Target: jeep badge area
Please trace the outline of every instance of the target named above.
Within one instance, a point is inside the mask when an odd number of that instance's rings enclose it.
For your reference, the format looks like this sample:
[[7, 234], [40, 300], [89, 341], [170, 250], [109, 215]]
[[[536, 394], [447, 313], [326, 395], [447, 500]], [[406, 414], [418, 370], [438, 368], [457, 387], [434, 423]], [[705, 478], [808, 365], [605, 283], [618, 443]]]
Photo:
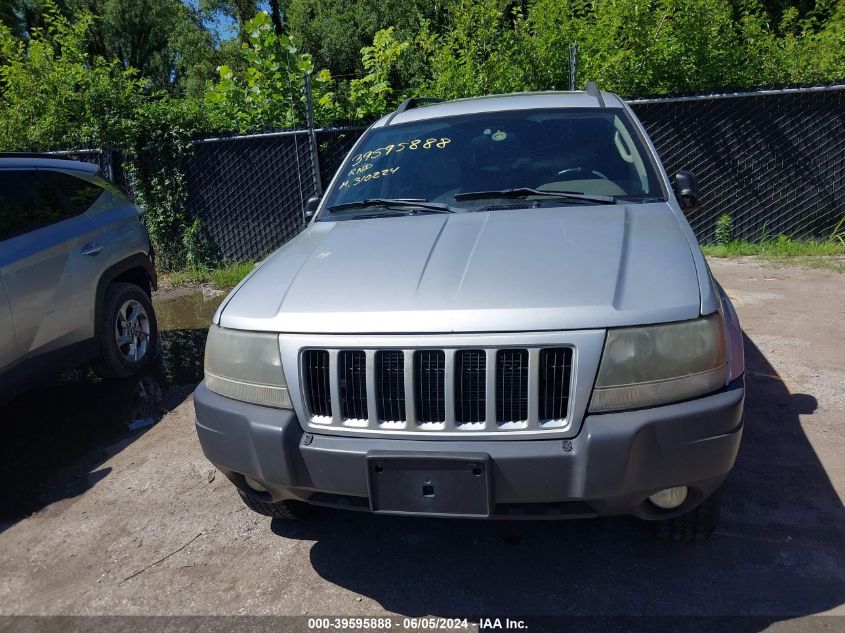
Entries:
[[0, 399], [9, 397], [38, 377], [94, 360], [95, 369], [103, 376], [127, 376], [143, 368], [154, 354], [157, 338], [155, 317], [149, 297], [156, 281], [148, 235], [139, 220], [139, 211], [115, 187], [97, 175], [96, 166], [74, 161], [28, 155], [0, 154], [0, 353]]
[[206, 456], [232, 481], [250, 508], [274, 517], [298, 517], [321, 505], [382, 513], [460, 517], [559, 518], [625, 514], [656, 521], [662, 536], [685, 540], [705, 539], [717, 525], [720, 486], [733, 466], [741, 436], [744, 387], [741, 335], [734, 310], [712, 277], [684, 215], [698, 200], [693, 176], [681, 171], [671, 183], [642, 127], [625, 102], [590, 85], [586, 92], [507, 95], [426, 105], [410, 100], [374, 124], [355, 145], [321, 201], [309, 200], [304, 211], [314, 219], [305, 231], [273, 254], [230, 294], [215, 316], [206, 347], [205, 379], [195, 393], [198, 434]]

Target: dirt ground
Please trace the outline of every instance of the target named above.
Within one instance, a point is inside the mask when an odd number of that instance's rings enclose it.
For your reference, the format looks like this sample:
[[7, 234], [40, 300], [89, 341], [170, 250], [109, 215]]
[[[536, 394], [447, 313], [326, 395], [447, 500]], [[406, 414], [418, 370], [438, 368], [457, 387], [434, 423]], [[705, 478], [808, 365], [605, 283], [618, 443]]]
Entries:
[[725, 489], [723, 519], [718, 533], [706, 544], [687, 546], [657, 542], [646, 524], [625, 518], [572, 522], [481, 522], [377, 517], [341, 511], [324, 511], [308, 522], [270, 521], [243, 508], [232, 486], [203, 458], [194, 430], [190, 383], [200, 374], [203, 333], [195, 318], [210, 319], [214, 299], [199, 296], [187, 315], [161, 308], [167, 361], [159, 376], [115, 386], [68, 379], [0, 407], [3, 513], [0, 526], [0, 614], [311, 614], [348, 616], [389, 613], [409, 616], [548, 615], [755, 615], [747, 630], [801, 627], [801, 622], [822, 622], [823, 630], [845, 630], [845, 618], [804, 618], [814, 614], [845, 615], [845, 275], [833, 271], [770, 267], [756, 262], [715, 260], [711, 267], [735, 303], [745, 329], [748, 385], [746, 429], [736, 468]]

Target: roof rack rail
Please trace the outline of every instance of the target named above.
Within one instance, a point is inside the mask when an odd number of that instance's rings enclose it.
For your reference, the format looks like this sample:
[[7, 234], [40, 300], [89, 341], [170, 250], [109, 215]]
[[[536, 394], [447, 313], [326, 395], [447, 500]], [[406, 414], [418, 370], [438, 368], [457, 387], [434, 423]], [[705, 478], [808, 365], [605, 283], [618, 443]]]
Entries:
[[443, 99], [426, 97], [413, 97], [404, 100], [397, 108], [395, 112], [400, 113], [420, 106], [425, 104], [442, 102]]
[[398, 114], [407, 111], [407, 110], [416, 108], [422, 105], [442, 102], [443, 100], [438, 98], [422, 97], [414, 97], [403, 100], [392, 114], [389, 117], [385, 123], [385, 125], [389, 125], [393, 118]]
[[605, 108], [606, 106], [603, 97], [595, 82], [589, 81], [591, 82], [587, 82], [584, 89], [587, 94], [592, 96], [596, 98], [600, 108]]
[[[102, 175], [101, 168], [99, 164], [76, 159], [64, 153], [38, 152], [0, 152], [0, 161], [7, 160], [11, 160], [13, 166], [16, 165], [16, 158], [20, 165], [24, 165], [28, 168], [35, 168], [64, 169]], [[33, 159], [43, 161], [43, 163], [29, 163]]]
[[60, 160], [76, 161], [77, 159], [71, 158], [67, 152], [54, 152], [0, 152], [0, 158], [46, 158]]

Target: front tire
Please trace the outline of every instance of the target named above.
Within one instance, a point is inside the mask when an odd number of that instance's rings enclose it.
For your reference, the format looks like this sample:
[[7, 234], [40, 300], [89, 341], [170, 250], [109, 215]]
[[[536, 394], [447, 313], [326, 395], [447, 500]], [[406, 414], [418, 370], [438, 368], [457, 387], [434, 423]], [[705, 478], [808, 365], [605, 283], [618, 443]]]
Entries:
[[245, 505], [256, 513], [278, 519], [294, 520], [307, 518], [314, 514], [314, 507], [304, 502], [292, 500], [287, 500], [275, 502], [268, 502], [259, 500], [240, 490], [237, 491]]
[[719, 524], [721, 504], [721, 492], [717, 491], [693, 509], [682, 515], [668, 519], [662, 520], [657, 523], [657, 534], [660, 539], [687, 543], [702, 542], [708, 539], [715, 531]]
[[107, 288], [102, 311], [97, 327], [97, 337], [101, 355], [94, 366], [96, 372], [103, 378], [123, 378], [136, 374], [150, 364], [157, 350], [158, 342], [157, 320], [150, 299], [144, 290], [135, 284], [127, 283], [113, 283]]

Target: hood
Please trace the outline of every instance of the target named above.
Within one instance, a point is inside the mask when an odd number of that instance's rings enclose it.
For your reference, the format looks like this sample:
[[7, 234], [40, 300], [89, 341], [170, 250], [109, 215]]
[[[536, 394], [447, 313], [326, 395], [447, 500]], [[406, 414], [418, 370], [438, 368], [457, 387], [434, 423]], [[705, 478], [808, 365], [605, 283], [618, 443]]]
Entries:
[[633, 205], [581, 206], [414, 216], [315, 223], [265, 261], [244, 284], [235, 290], [221, 311], [220, 325], [231, 328], [292, 333], [417, 333], [530, 331], [599, 328], [692, 319], [699, 315], [701, 305], [698, 278], [691, 248], [678, 218], [667, 203]]

